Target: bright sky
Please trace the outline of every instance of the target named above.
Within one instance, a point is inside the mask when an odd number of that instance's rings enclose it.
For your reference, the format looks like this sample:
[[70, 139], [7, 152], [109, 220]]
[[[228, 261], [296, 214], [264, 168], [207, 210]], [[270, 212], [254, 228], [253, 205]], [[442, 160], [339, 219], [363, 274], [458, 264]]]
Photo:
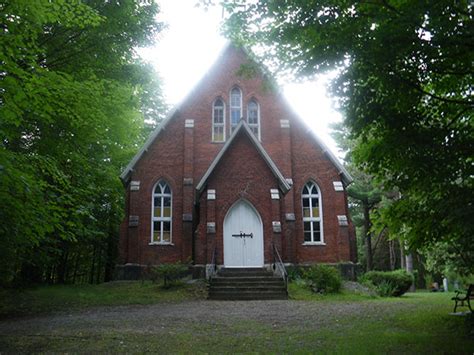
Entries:
[[[222, 11], [220, 7], [213, 7], [207, 11], [195, 7], [197, 0], [163, 0], [159, 2], [161, 10], [159, 20], [166, 23], [168, 27], [160, 34], [156, 46], [139, 50], [142, 57], [153, 64], [163, 80], [163, 91], [168, 102], [172, 106], [179, 103], [204, 75], [214, 62], [226, 43], [226, 39], [220, 35], [220, 24], [222, 17]], [[330, 135], [329, 123], [341, 120], [341, 115], [332, 109], [331, 102], [326, 93], [325, 80], [301, 84], [291, 83], [283, 86], [284, 94], [296, 113], [300, 115], [326, 144], [336, 156], [339, 156], [336, 144]]]

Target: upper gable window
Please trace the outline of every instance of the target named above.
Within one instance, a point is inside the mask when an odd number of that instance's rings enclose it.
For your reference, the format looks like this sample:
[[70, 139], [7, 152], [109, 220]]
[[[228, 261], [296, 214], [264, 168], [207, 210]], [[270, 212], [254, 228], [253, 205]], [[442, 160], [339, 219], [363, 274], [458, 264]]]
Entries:
[[313, 244], [324, 244], [322, 229], [322, 209], [321, 196], [319, 188], [316, 184], [310, 181], [304, 187], [302, 193], [303, 224], [304, 228], [304, 243]]
[[233, 132], [242, 117], [242, 94], [241, 90], [237, 87], [235, 87], [231, 90], [230, 101], [230, 114], [231, 132]]
[[170, 244], [171, 242], [172, 209], [172, 193], [170, 187], [164, 180], [160, 180], [157, 184], [153, 192], [153, 205], [152, 203], [153, 214], [151, 243], [158, 244]]
[[213, 108], [213, 114], [212, 137], [212, 142], [225, 142], [225, 105], [222, 99], [219, 98], [214, 101]]
[[260, 138], [260, 113], [259, 106], [256, 100], [252, 99], [248, 104], [247, 111], [247, 121], [250, 128], [254, 134], [259, 140]]

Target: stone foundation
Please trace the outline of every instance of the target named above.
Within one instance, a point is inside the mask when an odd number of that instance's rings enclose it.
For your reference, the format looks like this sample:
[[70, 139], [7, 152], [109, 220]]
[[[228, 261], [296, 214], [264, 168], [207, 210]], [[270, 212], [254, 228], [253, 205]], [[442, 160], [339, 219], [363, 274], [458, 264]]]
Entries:
[[[148, 278], [147, 269], [150, 266], [129, 263], [124, 265], [116, 265], [114, 276], [114, 280], [139, 280]], [[336, 267], [339, 271], [343, 279], [352, 281], [356, 281], [361, 272], [361, 268], [359, 264], [349, 263], [340, 263], [338, 264], [326, 264]], [[204, 279], [206, 276], [206, 265], [192, 265], [190, 268], [190, 273], [193, 279]], [[302, 265], [285, 264], [285, 266], [294, 266], [304, 268], [312, 266], [308, 264]], [[264, 266], [270, 271], [269, 264]], [[218, 266], [219, 269], [221, 266]]]

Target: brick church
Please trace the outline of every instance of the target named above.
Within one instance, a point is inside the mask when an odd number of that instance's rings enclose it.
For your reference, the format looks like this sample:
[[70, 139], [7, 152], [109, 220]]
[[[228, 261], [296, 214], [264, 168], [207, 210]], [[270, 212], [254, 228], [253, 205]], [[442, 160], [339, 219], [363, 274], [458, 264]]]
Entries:
[[348, 213], [346, 186], [351, 183], [351, 177], [337, 159], [298, 116], [291, 109], [275, 85], [269, 80], [262, 67], [253, 60], [245, 50], [229, 44], [223, 51], [213, 66], [182, 103], [168, 114], [122, 173], [121, 178], [127, 188], [126, 217], [121, 226], [120, 247], [120, 265], [137, 267], [191, 260], [197, 275], [203, 275], [206, 266], [214, 262], [219, 267], [271, 267], [277, 250], [285, 264], [302, 265], [317, 263], [353, 263], [356, 257], [354, 229]]

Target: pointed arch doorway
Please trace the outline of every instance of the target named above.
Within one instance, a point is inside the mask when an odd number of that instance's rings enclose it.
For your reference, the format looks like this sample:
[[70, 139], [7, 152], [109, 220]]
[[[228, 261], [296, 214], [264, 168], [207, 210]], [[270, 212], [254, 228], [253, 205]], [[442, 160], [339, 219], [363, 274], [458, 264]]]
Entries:
[[255, 208], [248, 202], [244, 200], [239, 200], [230, 208], [224, 220], [224, 267], [262, 267], [264, 263], [263, 232], [263, 225], [261, 217]]

